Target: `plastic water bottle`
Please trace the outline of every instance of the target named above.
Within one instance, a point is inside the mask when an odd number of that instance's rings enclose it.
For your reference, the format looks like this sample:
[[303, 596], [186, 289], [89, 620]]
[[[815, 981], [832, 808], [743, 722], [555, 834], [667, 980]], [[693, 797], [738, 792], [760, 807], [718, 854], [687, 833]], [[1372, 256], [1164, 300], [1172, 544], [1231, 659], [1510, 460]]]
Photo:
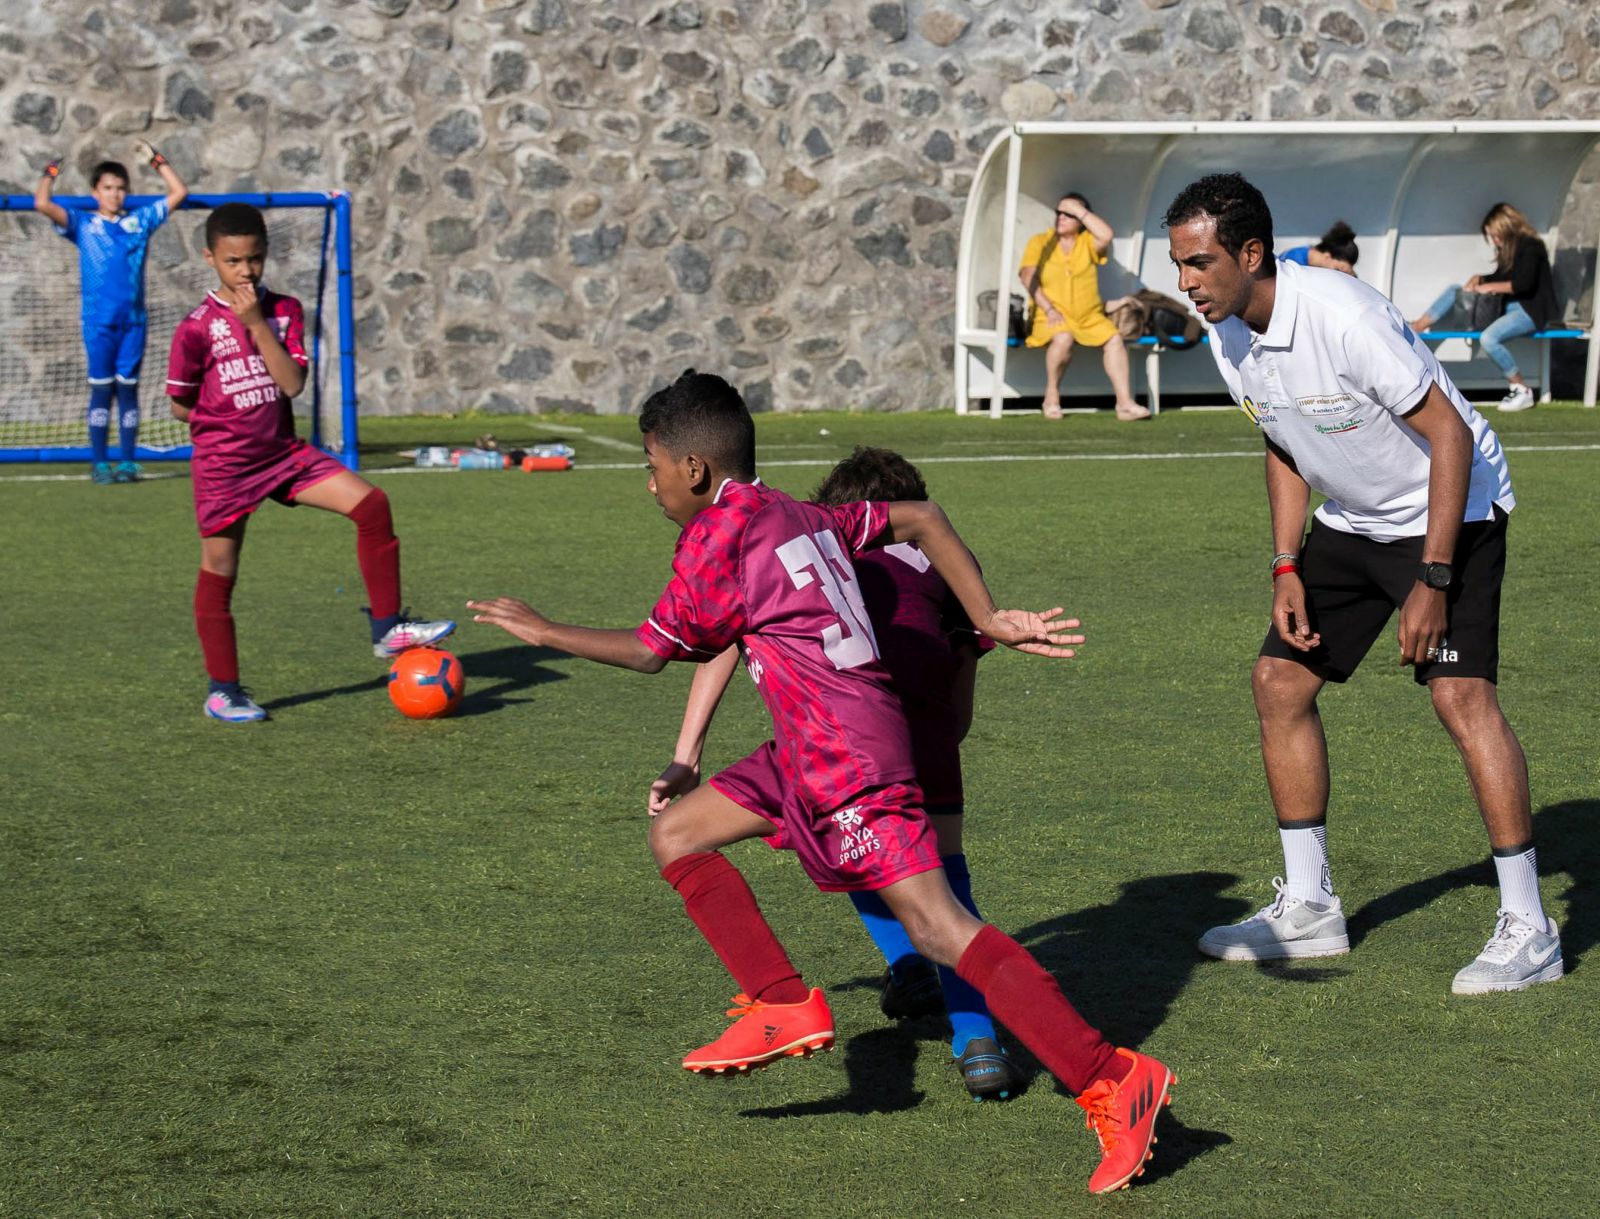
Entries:
[[477, 449], [460, 450], [455, 456], [455, 465], [461, 470], [476, 469], [505, 469], [505, 455], [496, 451]]
[[415, 465], [420, 468], [451, 467], [453, 463], [450, 449], [445, 446], [430, 446], [417, 449], [415, 457]]

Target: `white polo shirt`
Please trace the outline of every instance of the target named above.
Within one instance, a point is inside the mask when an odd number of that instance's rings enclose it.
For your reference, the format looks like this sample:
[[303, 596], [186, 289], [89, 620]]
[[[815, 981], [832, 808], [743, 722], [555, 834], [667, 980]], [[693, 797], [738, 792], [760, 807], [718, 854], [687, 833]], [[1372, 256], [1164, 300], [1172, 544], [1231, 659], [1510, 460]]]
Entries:
[[1421, 404], [1430, 384], [1438, 384], [1472, 431], [1474, 449], [1464, 521], [1487, 520], [1497, 504], [1509, 512], [1515, 503], [1504, 453], [1495, 432], [1454, 386], [1429, 348], [1415, 337], [1391, 302], [1371, 287], [1341, 272], [1278, 262], [1275, 306], [1266, 332], [1258, 335], [1236, 316], [1215, 326], [1210, 346], [1232, 398], [1273, 443], [1290, 455], [1306, 483], [1329, 498], [1314, 514], [1330, 527], [1384, 541], [1426, 533], [1430, 463], [1428, 443], [1401, 418]]

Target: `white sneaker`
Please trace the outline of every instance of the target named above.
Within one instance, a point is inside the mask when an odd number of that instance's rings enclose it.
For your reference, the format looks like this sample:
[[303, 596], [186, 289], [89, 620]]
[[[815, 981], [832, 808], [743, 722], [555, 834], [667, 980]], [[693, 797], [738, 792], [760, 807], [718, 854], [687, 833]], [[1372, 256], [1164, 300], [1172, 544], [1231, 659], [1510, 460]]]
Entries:
[[1502, 412], [1518, 412], [1532, 409], [1536, 404], [1533, 392], [1526, 384], [1512, 386], [1510, 390], [1501, 400], [1498, 405], [1498, 410]]
[[1273, 878], [1273, 885], [1278, 895], [1274, 902], [1242, 922], [1210, 928], [1198, 941], [1200, 952], [1223, 960], [1248, 961], [1340, 955], [1349, 952], [1349, 941], [1340, 898], [1334, 897], [1330, 906], [1317, 905], [1288, 894], [1283, 878]]
[[240, 688], [236, 691], [215, 691], [208, 695], [203, 707], [204, 712], [208, 717], [229, 723], [257, 722], [269, 718], [266, 710], [254, 702], [247, 691]]
[[427, 621], [403, 620], [387, 631], [373, 647], [375, 656], [382, 659], [390, 659], [411, 648], [429, 646], [452, 633], [456, 628], [456, 622], [449, 620]]
[[1553, 919], [1547, 919], [1548, 930], [1542, 930], [1512, 912], [1500, 909], [1493, 934], [1478, 957], [1456, 974], [1452, 984], [1452, 993], [1462, 995], [1524, 990], [1537, 983], [1558, 980], [1564, 975], [1564, 968], [1558, 928]]

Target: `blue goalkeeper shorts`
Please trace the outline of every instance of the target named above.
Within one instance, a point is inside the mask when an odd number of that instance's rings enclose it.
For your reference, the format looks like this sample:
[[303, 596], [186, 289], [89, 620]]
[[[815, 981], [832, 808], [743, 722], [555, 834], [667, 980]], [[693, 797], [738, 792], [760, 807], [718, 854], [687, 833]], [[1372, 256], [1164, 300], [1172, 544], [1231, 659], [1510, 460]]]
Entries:
[[87, 359], [89, 384], [111, 384], [114, 380], [135, 385], [139, 380], [145, 347], [146, 331], [145, 323], [106, 323], [86, 321], [82, 327]]

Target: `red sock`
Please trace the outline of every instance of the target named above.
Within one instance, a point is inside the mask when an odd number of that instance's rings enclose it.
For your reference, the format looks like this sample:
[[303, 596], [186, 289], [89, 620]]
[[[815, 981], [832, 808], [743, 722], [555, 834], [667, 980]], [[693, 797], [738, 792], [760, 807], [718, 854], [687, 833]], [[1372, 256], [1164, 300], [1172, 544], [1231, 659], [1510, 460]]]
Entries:
[[992, 926], [986, 925], [972, 941], [957, 964], [957, 973], [982, 994], [995, 1017], [1007, 1026], [1056, 1078], [1075, 1094], [1080, 1094], [1102, 1077], [1120, 1079], [1126, 1072], [1115, 1056], [1115, 1048], [1072, 1007], [1055, 981], [1024, 947]]
[[746, 995], [769, 1003], [796, 1003], [805, 1001], [810, 993], [762, 914], [750, 888], [738, 870], [717, 851], [687, 855], [662, 868], [661, 876], [682, 895], [687, 913]]
[[222, 576], [202, 568], [199, 573], [195, 590], [194, 607], [196, 627], [208, 676], [215, 681], [236, 683], [239, 677], [234, 619], [230, 607], [235, 578]]
[[400, 614], [401, 608], [399, 542], [394, 532], [388, 497], [381, 488], [374, 488], [349, 512], [349, 519], [356, 525], [358, 562], [368, 597], [371, 616], [376, 619], [388, 618]]

